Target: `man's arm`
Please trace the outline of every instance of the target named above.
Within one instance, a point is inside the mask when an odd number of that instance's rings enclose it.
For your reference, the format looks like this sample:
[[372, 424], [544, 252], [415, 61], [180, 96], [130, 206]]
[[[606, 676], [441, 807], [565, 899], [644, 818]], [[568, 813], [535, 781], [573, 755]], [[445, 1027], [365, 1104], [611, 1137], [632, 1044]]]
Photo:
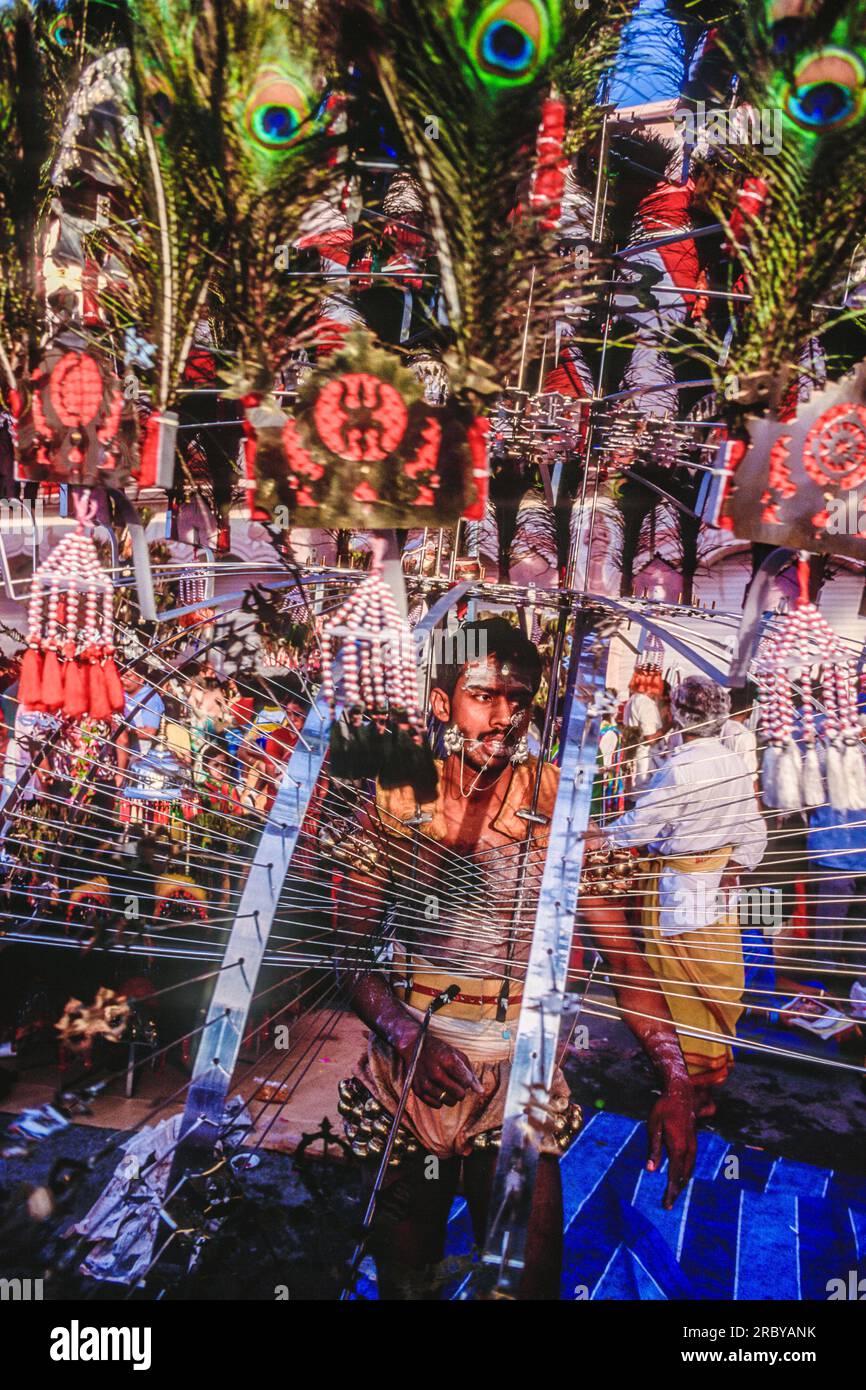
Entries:
[[126, 781], [125, 774], [128, 766], [130, 754], [130, 730], [124, 726], [118, 730], [113, 740], [116, 754], [116, 769], [115, 782], [118, 787], [122, 787]]
[[634, 933], [620, 909], [608, 900], [582, 895], [580, 901], [580, 919], [589, 927], [607, 966], [622, 1015], [646, 1053], [661, 1082], [662, 1094], [654, 1106], [648, 1122], [650, 1145], [647, 1169], [654, 1172], [661, 1163], [663, 1146], [667, 1150], [669, 1161], [669, 1178], [662, 1205], [669, 1210], [691, 1177], [696, 1153], [694, 1094], [676, 1031], [660, 984], [640, 950]]
[[768, 840], [768, 834], [765, 820], [760, 811], [756, 797], [750, 785], [748, 795], [744, 800], [744, 815], [737, 823], [734, 833], [731, 860], [732, 865], [752, 871], [758, 867], [765, 853]]
[[666, 827], [683, 819], [685, 814], [683, 790], [677, 783], [675, 766], [669, 763], [658, 771], [644, 789], [639, 792], [635, 807], [604, 827], [604, 838], [621, 847], [636, 847], [650, 844], [661, 836]]

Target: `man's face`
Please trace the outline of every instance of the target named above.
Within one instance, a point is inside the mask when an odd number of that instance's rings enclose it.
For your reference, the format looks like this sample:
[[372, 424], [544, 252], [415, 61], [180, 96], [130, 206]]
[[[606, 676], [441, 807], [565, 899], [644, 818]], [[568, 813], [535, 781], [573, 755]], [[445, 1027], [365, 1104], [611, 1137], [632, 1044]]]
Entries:
[[431, 691], [431, 704], [436, 717], [446, 722], [450, 719], [465, 737], [464, 754], [466, 763], [477, 769], [502, 770], [510, 760], [517, 744], [528, 728], [534, 692], [530, 676], [510, 662], [501, 663], [497, 657], [491, 655], [486, 660], [467, 664], [458, 680], [451, 701], [440, 689]]
[[123, 687], [128, 694], [136, 694], [141, 688], [144, 682], [142, 676], [138, 673], [134, 671], [125, 671], [121, 678]]

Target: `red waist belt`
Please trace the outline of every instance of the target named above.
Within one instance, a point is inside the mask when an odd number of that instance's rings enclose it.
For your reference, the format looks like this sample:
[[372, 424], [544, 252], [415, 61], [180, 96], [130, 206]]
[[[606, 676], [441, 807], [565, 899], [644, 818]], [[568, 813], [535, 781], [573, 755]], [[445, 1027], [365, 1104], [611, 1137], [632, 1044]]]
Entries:
[[[476, 1005], [498, 1005], [500, 995], [472, 995], [460, 992], [452, 1002]], [[428, 986], [413, 982], [411, 986], [411, 993], [418, 993], [431, 997], [436, 996], [440, 991]], [[507, 998], [509, 1007], [513, 1007], [522, 1001], [522, 994], [514, 995], [509, 994]]]

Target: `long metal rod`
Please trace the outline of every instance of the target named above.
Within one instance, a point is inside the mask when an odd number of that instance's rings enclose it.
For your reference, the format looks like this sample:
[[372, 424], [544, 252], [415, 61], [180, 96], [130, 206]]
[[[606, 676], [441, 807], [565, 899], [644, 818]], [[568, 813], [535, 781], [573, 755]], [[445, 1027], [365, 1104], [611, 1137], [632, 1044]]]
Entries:
[[224, 959], [224, 967], [215, 988], [194, 1067], [167, 1190], [174, 1190], [187, 1170], [203, 1167], [219, 1134], [227, 1093], [236, 1065], [260, 969], [280, 897], [328, 747], [332, 716], [326, 702], [321, 698], [308, 715], [300, 738], [286, 764], [268, 821], [259, 840], [226, 947]]
[[459, 993], [459, 986], [453, 983], [433, 999], [424, 1014], [410, 1060], [397, 1106], [392, 1119], [387, 1139], [367, 1205], [360, 1236], [352, 1257], [346, 1282], [341, 1292], [340, 1301], [347, 1301], [354, 1291], [358, 1272], [363, 1259], [372, 1229], [378, 1200], [391, 1158], [396, 1139], [412, 1086], [422, 1050], [433, 1014], [453, 1001]]
[[475, 1291], [484, 1294], [491, 1285], [499, 1296], [516, 1297], [523, 1276], [532, 1196], [544, 1130], [539, 1120], [549, 1099], [566, 990], [584, 850], [584, 834], [588, 825], [604, 701], [606, 645], [595, 631], [581, 637], [580, 631], [575, 634], [566, 695], [567, 708], [563, 731], [563, 761], [550, 830], [505, 1107], [502, 1141], [494, 1181], [490, 1222]]

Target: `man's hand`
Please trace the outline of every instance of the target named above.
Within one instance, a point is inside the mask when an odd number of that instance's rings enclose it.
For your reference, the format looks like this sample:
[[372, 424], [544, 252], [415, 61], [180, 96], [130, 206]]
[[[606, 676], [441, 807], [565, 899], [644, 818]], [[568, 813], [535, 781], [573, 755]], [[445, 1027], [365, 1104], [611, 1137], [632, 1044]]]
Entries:
[[670, 1210], [692, 1175], [696, 1153], [696, 1139], [693, 1089], [689, 1083], [673, 1085], [659, 1099], [654, 1106], [648, 1122], [650, 1144], [647, 1171], [656, 1172], [662, 1161], [662, 1148], [666, 1149], [669, 1162], [668, 1182], [662, 1201], [663, 1209]]
[[418, 1098], [433, 1109], [454, 1106], [462, 1100], [470, 1089], [480, 1095], [484, 1095], [484, 1090], [474, 1073], [467, 1057], [459, 1050], [451, 1047], [435, 1037], [428, 1035], [423, 1045], [413, 1083], [413, 1090]]

